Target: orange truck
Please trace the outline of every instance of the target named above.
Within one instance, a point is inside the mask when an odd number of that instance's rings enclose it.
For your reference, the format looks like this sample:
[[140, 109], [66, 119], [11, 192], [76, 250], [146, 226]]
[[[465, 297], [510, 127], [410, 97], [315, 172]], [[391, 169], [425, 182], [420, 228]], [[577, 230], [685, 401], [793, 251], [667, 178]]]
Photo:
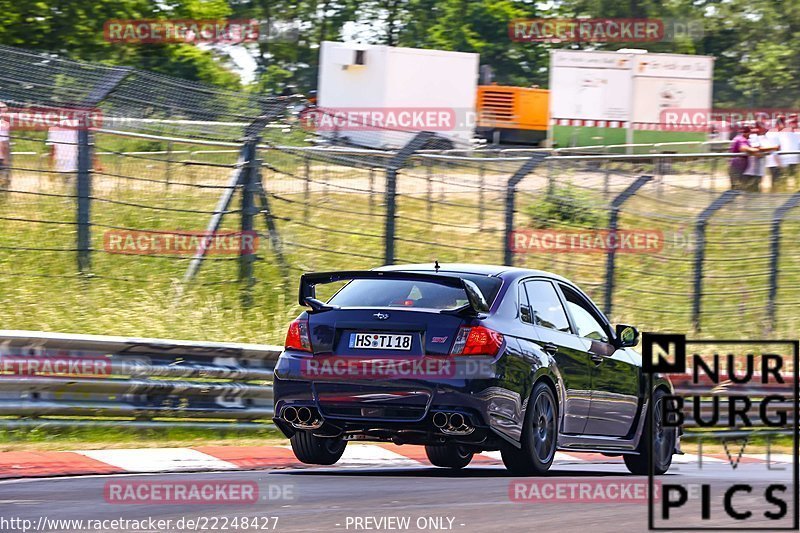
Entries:
[[493, 144], [539, 144], [547, 138], [549, 112], [549, 91], [545, 89], [494, 85], [479, 85], [477, 96], [477, 114], [476, 133]]

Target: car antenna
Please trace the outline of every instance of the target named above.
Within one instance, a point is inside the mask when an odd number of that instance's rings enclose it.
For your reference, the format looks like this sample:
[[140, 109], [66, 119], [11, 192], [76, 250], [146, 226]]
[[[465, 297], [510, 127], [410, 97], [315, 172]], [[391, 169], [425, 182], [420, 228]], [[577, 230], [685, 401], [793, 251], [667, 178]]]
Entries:
[[437, 274], [440, 269], [440, 266], [438, 260], [435, 260], [434, 263], [435, 272], [437, 272]]

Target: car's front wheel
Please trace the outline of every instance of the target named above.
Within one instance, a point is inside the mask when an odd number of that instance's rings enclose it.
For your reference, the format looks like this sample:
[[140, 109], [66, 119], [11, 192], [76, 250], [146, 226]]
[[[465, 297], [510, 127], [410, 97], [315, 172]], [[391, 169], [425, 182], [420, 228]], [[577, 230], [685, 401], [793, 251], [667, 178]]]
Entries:
[[445, 445], [425, 445], [426, 454], [430, 462], [435, 466], [456, 469], [460, 469], [466, 467], [471, 461], [474, 454], [465, 450], [463, 447], [453, 444]]
[[557, 404], [552, 390], [544, 382], [540, 382], [535, 385], [529, 401], [522, 430], [522, 445], [520, 449], [508, 447], [501, 450], [502, 459], [507, 469], [516, 476], [540, 475], [546, 473], [552, 464], [555, 455], [557, 443]]
[[[626, 466], [631, 473], [639, 475], [647, 475], [649, 471], [649, 462], [652, 456], [654, 475], [664, 474], [670, 468], [677, 438], [677, 428], [664, 426], [666, 413], [665, 406], [667, 393], [661, 389], [657, 389], [653, 395], [652, 402], [653, 408], [652, 417], [648, 415], [645, 425], [645, 429], [640, 439], [637, 449], [638, 455], [623, 455]], [[652, 455], [647, 435], [652, 431]]]
[[317, 437], [310, 431], [297, 431], [290, 439], [292, 449], [297, 459], [302, 462], [307, 464], [328, 465], [333, 465], [340, 459], [345, 449], [347, 442], [340, 438]]

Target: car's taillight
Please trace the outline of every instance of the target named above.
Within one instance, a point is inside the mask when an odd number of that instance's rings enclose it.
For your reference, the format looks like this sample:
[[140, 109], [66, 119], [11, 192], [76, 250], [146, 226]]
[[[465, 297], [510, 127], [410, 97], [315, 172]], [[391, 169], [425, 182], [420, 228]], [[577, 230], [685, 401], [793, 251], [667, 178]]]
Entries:
[[503, 343], [503, 335], [486, 327], [480, 326], [460, 328], [451, 351], [451, 355], [479, 355], [496, 356]]
[[285, 349], [290, 349], [310, 352], [312, 351], [307, 320], [295, 320], [290, 325], [286, 336], [285, 345]]

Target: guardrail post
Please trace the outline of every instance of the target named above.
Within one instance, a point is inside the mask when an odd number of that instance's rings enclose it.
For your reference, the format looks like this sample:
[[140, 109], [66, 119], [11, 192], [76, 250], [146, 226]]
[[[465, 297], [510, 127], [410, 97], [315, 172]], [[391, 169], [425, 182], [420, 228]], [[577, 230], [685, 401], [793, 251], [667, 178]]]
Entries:
[[91, 268], [91, 191], [92, 139], [88, 127], [81, 127], [78, 131], [78, 165], [76, 181], [76, 187], [77, 209], [76, 213], [77, 223], [77, 265], [79, 273], [88, 274]]
[[776, 303], [778, 282], [781, 232], [781, 225], [784, 217], [788, 211], [800, 205], [800, 192], [797, 192], [789, 198], [786, 202], [776, 209], [772, 221], [770, 238], [771, 254], [768, 307], [767, 305], [768, 324], [771, 330], [774, 330], [776, 326]]
[[386, 214], [384, 238], [384, 264], [389, 265], [394, 264], [395, 256], [395, 245], [397, 186], [397, 172], [414, 152], [422, 148], [435, 134], [423, 131], [418, 133], [392, 157], [386, 170]]
[[[653, 176], [645, 175], [638, 178], [621, 193], [614, 198], [610, 206], [611, 210], [609, 220], [609, 235], [616, 236], [619, 214], [622, 204], [637, 192], [640, 188], [653, 179]], [[616, 250], [614, 247], [610, 247], [607, 253], [606, 269], [604, 311], [607, 317], [611, 315], [613, 303], [613, 294], [615, 283], [615, 264]]]
[[735, 199], [741, 192], [737, 190], [729, 190], [724, 192], [713, 201], [698, 217], [695, 228], [696, 246], [694, 265], [694, 295], [692, 315], [692, 324], [695, 331], [700, 332], [701, 302], [703, 295], [703, 265], [705, 254], [705, 240], [707, 221], [714, 213]]
[[546, 153], [542, 152], [536, 152], [517, 169], [507, 182], [506, 195], [505, 220], [504, 243], [504, 265], [513, 266], [513, 249], [511, 241], [512, 235], [514, 228], [514, 222], [516, 187], [522, 180], [542, 163], [548, 157]]

